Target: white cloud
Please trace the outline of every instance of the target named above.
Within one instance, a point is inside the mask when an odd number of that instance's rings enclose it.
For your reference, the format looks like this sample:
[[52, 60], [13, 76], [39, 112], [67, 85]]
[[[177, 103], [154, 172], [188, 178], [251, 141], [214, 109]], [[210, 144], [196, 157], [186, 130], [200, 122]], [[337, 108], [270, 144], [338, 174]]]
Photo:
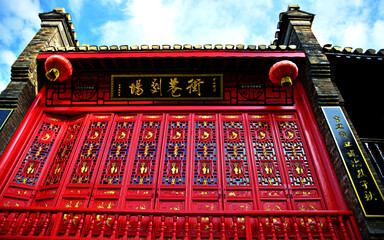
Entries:
[[[1, 35], [0, 36], [0, 41], [6, 45], [7, 46], [9, 46], [14, 43], [16, 39], [22, 38], [22, 36], [20, 36], [19, 31], [23, 29], [24, 25], [24, 21], [16, 16], [12, 15], [13, 16], [8, 16], [2, 19], [0, 26]], [[26, 25], [29, 26], [28, 22]]]
[[384, 49], [384, 20], [377, 20], [373, 26], [371, 33], [372, 45], [373, 46], [369, 47], [377, 50]]
[[0, 23], [0, 43], [2, 43], [8, 46], [12, 43], [12, 39], [11, 30], [5, 23], [1, 22]]
[[123, 0], [101, 0], [102, 5], [104, 5], [113, 4], [111, 5], [117, 4], [117, 5], [121, 4]]
[[351, 25], [347, 25], [343, 31], [343, 34], [341, 38], [341, 42], [343, 45], [343, 47], [348, 46], [352, 46], [356, 47], [361, 46], [365, 46], [368, 39], [367, 33], [367, 29], [369, 29], [368, 25], [363, 23], [358, 23]]
[[[8, 83], [1, 81], [0, 82], [0, 93], [7, 87]], [[0, 79], [3, 78], [3, 74], [0, 74]]]
[[[273, 5], [271, 1], [249, 1], [243, 0], [239, 1], [168, 1], [150, 0], [146, 1], [136, 0], [125, 2], [124, 14], [123, 19], [116, 21], [109, 21], [100, 27], [96, 28], [93, 32], [102, 33], [99, 43], [108, 45], [115, 44], [134, 44], [138, 45], [145, 44], [205, 44], [248, 43], [258, 35], [264, 35], [260, 38], [265, 40], [256, 44], [268, 43], [273, 39], [277, 20], [278, 18], [277, 14], [272, 16], [266, 11], [272, 9]], [[120, 3], [122, 1], [104, 0], [104, 4], [112, 4]], [[266, 28], [270, 28], [270, 32], [262, 31]]]
[[68, 0], [71, 11], [71, 16], [72, 14], [79, 20], [81, 16], [81, 13], [83, 9], [84, 0]]
[[[317, 15], [313, 24], [313, 30], [321, 45], [329, 43], [343, 47], [364, 48], [362, 49], [375, 48], [383, 48], [384, 45], [382, 40], [383, 33], [382, 20], [384, 20], [384, 1], [363, 1], [361, 0], [345, 1], [322, 0], [324, 1], [314, 1], [310, 11]], [[375, 16], [380, 19], [374, 20]], [[379, 29], [381, 26], [381, 32]]]
[[16, 18], [21, 19], [27, 23], [33, 24], [34, 25], [38, 25], [40, 22], [38, 16], [35, 14], [40, 12], [40, 4], [38, 0], [11, 0], [13, 1], [8, 1], [4, 5], [6, 9], [1, 9], [5, 12], [4, 10], [6, 10], [8, 14], [13, 14]]
[[8, 50], [1, 50], [0, 53], [0, 64], [5, 64], [9, 67], [11, 67], [14, 62], [15, 61], [17, 57], [16, 56], [12, 51]]
[[377, 4], [379, 4], [377, 8], [378, 14], [380, 16], [384, 16], [384, 1], [379, 1], [379, 3]]
[[12, 1], [0, 0], [1, 15], [0, 18], [0, 72], [0, 92], [10, 82], [10, 70], [11, 66], [16, 59], [16, 56], [19, 55], [36, 33], [40, 25], [40, 20], [37, 13], [41, 12], [39, 0], [14, 0]]
[[[2, 16], [0, 24], [0, 43], [4, 44], [8, 47], [15, 48], [20, 46], [16, 43], [21, 43], [23, 48], [31, 39], [30, 31], [36, 33], [36, 31], [40, 25], [40, 20], [37, 13], [41, 12], [40, 8], [39, 1], [33, 0], [15, 0], [10, 2], [4, 3], [0, 3], [0, 5], [2, 8]], [[28, 32], [30, 34], [20, 34]], [[22, 49], [16, 49], [20, 51]]]
[[8, 84], [10, 80], [10, 70], [12, 65], [15, 61], [17, 57], [16, 56], [13, 51], [7, 50], [1, 50], [0, 53], [0, 92], [3, 91]]
[[[179, 44], [269, 44], [273, 40], [280, 12], [286, 11], [288, 4], [292, 4], [291, 0], [152, 0], [69, 0], [58, 3], [53, 0], [0, 0], [0, 50], [10, 50], [0, 52], [0, 86], [4, 86], [9, 80], [9, 69], [11, 63], [27, 45], [39, 28], [40, 24], [38, 13], [42, 12], [40, 3], [50, 8], [45, 11], [50, 11], [56, 7], [66, 7], [76, 21], [75, 29], [79, 37], [86, 35], [92, 44], [103, 45]], [[343, 47], [363, 48], [364, 49], [373, 48], [377, 50], [384, 48], [384, 1], [368, 0], [324, 0], [320, 1], [312, 0], [302, 1], [298, 0], [301, 10], [316, 14], [312, 28], [321, 45], [329, 43]], [[90, 22], [93, 24], [104, 23], [91, 29]], [[87, 16], [97, 16], [99, 19], [86, 19]], [[98, 12], [101, 8], [104, 12]]]

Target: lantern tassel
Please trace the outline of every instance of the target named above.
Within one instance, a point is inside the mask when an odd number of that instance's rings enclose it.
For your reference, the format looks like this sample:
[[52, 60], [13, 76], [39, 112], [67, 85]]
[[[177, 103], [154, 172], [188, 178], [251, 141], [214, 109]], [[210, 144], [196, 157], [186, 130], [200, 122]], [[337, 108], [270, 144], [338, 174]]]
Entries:
[[282, 76], [281, 82], [281, 86], [285, 88], [293, 86], [292, 85], [292, 81], [290, 77], [288, 76], [284, 76], [283, 78]]
[[52, 81], [56, 81], [59, 78], [60, 74], [58, 69], [54, 68], [50, 69], [47, 73], [46, 71], [46, 76], [48, 80]]

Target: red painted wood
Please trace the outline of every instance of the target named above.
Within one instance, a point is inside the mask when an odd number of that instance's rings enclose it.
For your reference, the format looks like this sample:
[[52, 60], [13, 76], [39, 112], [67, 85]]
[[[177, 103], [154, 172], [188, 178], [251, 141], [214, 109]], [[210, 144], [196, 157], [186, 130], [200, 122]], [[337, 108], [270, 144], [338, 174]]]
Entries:
[[28, 206], [33, 198], [38, 185], [39, 185], [41, 177], [40, 176], [45, 174], [47, 168], [46, 166], [53, 156], [57, 148], [57, 144], [56, 140], [61, 134], [64, 124], [64, 118], [52, 115], [43, 115], [33, 132], [21, 155], [14, 168], [14, 170], [9, 179], [0, 197], [0, 204], [6, 206]]
[[[41, 239], [43, 228], [36, 228], [37, 224], [42, 219], [34, 213], [39, 213], [44, 216], [52, 216], [52, 219], [65, 215], [70, 216], [66, 228], [68, 233], [68, 226], [76, 220], [75, 216], [78, 214], [84, 214], [86, 220], [90, 215], [95, 219], [96, 215], [104, 216], [101, 223], [102, 228], [107, 226], [106, 215], [117, 215], [119, 219], [129, 213], [141, 220], [151, 216], [161, 219], [160, 230], [154, 229], [154, 237], [170, 237], [165, 232], [165, 219], [170, 217], [186, 220], [185, 217], [196, 219], [197, 225], [192, 226], [192, 232], [197, 232], [196, 237], [205, 238], [209, 238], [212, 232], [203, 232], [201, 223], [202, 219], [207, 217], [213, 219], [217, 218], [221, 219], [224, 224], [221, 232], [217, 232], [213, 231], [213, 237], [236, 237], [237, 220], [245, 213], [230, 211], [198, 212], [184, 211], [168, 211], [148, 210], [142, 211], [120, 210], [105, 210], [83, 209], [79, 208], [75, 209], [48, 207], [49, 208], [35, 207], [26, 208], [8, 207], [9, 208], [1, 207], [0, 211], [9, 210], [16, 214], [9, 215], [6, 221], [10, 224], [6, 227], [5, 232], [0, 232], [0, 235], [7, 236], [19, 232], [21, 226], [16, 224], [17, 219], [26, 215], [35, 216], [31, 218], [32, 229], [23, 235], [35, 233], [30, 239]], [[285, 232], [278, 228], [275, 220], [284, 217], [288, 224], [295, 221], [294, 230], [288, 232], [290, 239], [296, 235], [300, 240], [302, 236], [307, 237], [313, 236], [318, 239], [319, 233], [318, 224], [312, 225], [310, 219], [319, 217], [321, 222], [320, 226], [326, 238], [343, 239], [347, 238], [354, 239], [362, 239], [353, 235], [353, 230], [345, 227], [350, 221], [347, 219], [352, 216], [352, 211], [318, 211], [314, 212], [302, 211], [283, 211], [279, 212], [263, 211], [249, 211], [247, 214], [251, 220], [257, 220], [259, 224], [259, 229], [251, 228], [251, 235], [255, 237], [259, 234], [260, 240], [264, 237], [271, 238], [282, 238]], [[138, 232], [136, 229], [130, 233], [121, 231], [117, 233], [117, 237], [124, 237], [125, 234], [130, 237], [136, 237]], [[57, 230], [46, 231], [46, 235], [52, 239], [59, 234]], [[111, 240], [114, 236], [101, 231], [94, 236], [102, 236]], [[49, 220], [52, 224], [50, 227], [54, 229], [61, 225], [60, 221]], [[176, 230], [176, 237], [181, 237], [185, 234]], [[144, 231], [140, 236], [148, 237], [148, 232]], [[262, 224], [267, 219], [270, 224], [266, 225]], [[79, 239], [83, 238], [74, 238], [69, 234], [67, 238]], [[234, 224], [230, 224], [228, 220], [232, 220]], [[275, 230], [270, 233], [270, 228]], [[143, 224], [143, 228], [148, 229]], [[96, 220], [92, 223], [96, 224]], [[287, 226], [291, 229], [291, 225]], [[326, 226], [330, 226], [329, 230]], [[92, 235], [91, 231], [85, 233], [90, 233]], [[126, 228], [126, 226], [121, 227]]]
[[[278, 58], [281, 57], [285, 58], [296, 57], [305, 57], [305, 53], [301, 51], [252, 51], [240, 50], [242, 51], [234, 50], [222, 50], [218, 51], [212, 50], [185, 50], [181, 51], [140, 51], [118, 52], [66, 52], [60, 53], [60, 55], [69, 59], [75, 59], [98, 58], [102, 59], [107, 58], [138, 58], [142, 57], [146, 58], [167, 57], [274, 57]], [[54, 53], [44, 52], [38, 55], [37, 59], [45, 59], [52, 55], [56, 54], [58, 53]]]
[[31, 132], [31, 129], [35, 129], [43, 112], [44, 95], [43, 95], [45, 87], [43, 87], [37, 96], [27, 112], [6, 148], [4, 150], [0, 157], [0, 176], [1, 186], [0, 190], [2, 191], [4, 187], [7, 182], [3, 180], [10, 179], [10, 175], [15, 167], [19, 163], [16, 161], [11, 160], [13, 159], [19, 159], [23, 151], [14, 151], [14, 149], [24, 149], [25, 145], [29, 140]]
[[313, 159], [313, 164], [319, 179], [327, 179], [327, 181], [323, 181], [320, 185], [321, 191], [323, 196], [327, 196], [324, 199], [327, 209], [339, 209], [346, 210], [349, 208], [346, 204], [340, 187], [335, 173], [323, 139], [322, 138], [320, 131], [316, 123], [316, 121], [309, 103], [303, 88], [301, 82], [297, 82], [295, 96], [297, 96], [297, 101], [300, 111], [298, 111], [299, 116], [305, 126], [304, 134], [308, 140], [307, 142]]
[[[5, 187], [0, 196], [2, 203], [0, 234], [41, 235], [63, 235], [81, 238], [89, 237], [122, 238], [222, 238], [302, 238], [344, 238], [359, 239], [356, 223], [349, 212], [331, 211], [337, 209], [347, 210], [340, 193], [333, 193], [333, 197], [328, 197], [329, 192], [340, 191], [338, 184], [320, 183], [335, 178], [333, 171], [326, 171], [331, 164], [317, 128], [306, 99], [299, 97], [295, 106], [284, 107], [192, 106], [162, 106], [95, 108], [74, 107], [70, 108], [47, 108], [34, 104], [34, 110], [29, 112], [23, 127], [32, 129], [14, 136], [13, 146], [20, 146], [23, 153], [15, 155], [7, 147], [5, 155], [17, 157], [15, 170], [9, 169], [10, 180], [3, 183]], [[39, 157], [47, 144], [44, 135], [57, 133], [43, 162]], [[38, 176], [33, 174], [37, 161], [41, 170]], [[8, 203], [18, 204], [20, 208], [4, 208]], [[35, 179], [29, 185], [22, 182], [24, 178], [31, 179]], [[295, 96], [303, 94], [300, 83]], [[4, 166], [11, 166], [10, 159], [4, 159]], [[23, 158], [32, 164], [29, 171]], [[72, 116], [63, 116], [61, 111], [70, 112]], [[38, 123], [30, 123], [31, 119], [36, 119]], [[19, 143], [17, 137], [27, 143]], [[27, 192], [28, 198], [22, 195]]]

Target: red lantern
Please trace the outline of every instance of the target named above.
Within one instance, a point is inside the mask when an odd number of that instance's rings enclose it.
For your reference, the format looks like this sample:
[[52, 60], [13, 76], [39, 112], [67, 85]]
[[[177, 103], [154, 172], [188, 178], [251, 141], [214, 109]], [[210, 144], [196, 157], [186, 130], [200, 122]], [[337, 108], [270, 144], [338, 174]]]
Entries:
[[53, 55], [49, 57], [48, 57], [46, 61], [45, 62], [45, 66], [46, 76], [48, 80], [53, 81], [64, 81], [71, 77], [73, 70], [72, 66], [69, 60], [66, 58], [62, 56], [58, 55]]
[[275, 84], [280, 85], [283, 87], [291, 87], [294, 81], [298, 75], [298, 68], [296, 64], [292, 62], [287, 60], [283, 60], [276, 63], [272, 66], [269, 73], [269, 77], [271, 81]]

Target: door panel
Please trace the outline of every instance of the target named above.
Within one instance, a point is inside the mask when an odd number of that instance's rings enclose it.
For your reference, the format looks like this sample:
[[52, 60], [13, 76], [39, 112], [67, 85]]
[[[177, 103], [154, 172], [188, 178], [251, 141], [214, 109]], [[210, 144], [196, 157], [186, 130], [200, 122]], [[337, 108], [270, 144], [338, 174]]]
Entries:
[[29, 205], [40, 182], [46, 171], [48, 163], [55, 154], [58, 144], [57, 138], [59, 138], [60, 134], [65, 127], [65, 118], [53, 115], [43, 115], [36, 129], [34, 130], [29, 142], [25, 148], [17, 164], [13, 173], [11, 174], [10, 179], [5, 187], [0, 199], [0, 204], [3, 206], [25, 206]]
[[191, 168], [193, 178], [191, 179], [192, 185], [191, 203], [190, 210], [206, 211], [219, 210], [223, 209], [222, 198], [222, 188], [220, 156], [217, 118], [217, 114], [194, 114], [193, 135], [193, 144], [192, 150], [193, 164]]
[[78, 149], [71, 163], [68, 174], [65, 180], [64, 185], [58, 200], [57, 206], [64, 207], [88, 207], [91, 194], [93, 190], [93, 187], [107, 141], [108, 134], [110, 131], [111, 123], [113, 118], [113, 114], [90, 114], [89, 118]]
[[288, 179], [289, 197], [292, 202], [292, 208], [298, 210], [321, 210], [326, 209], [320, 195], [317, 178], [314, 170], [310, 154], [303, 136], [301, 126], [296, 114], [292, 113], [288, 113], [286, 114], [274, 114], [273, 117], [276, 128], [278, 139], [280, 145], [281, 159], [285, 167], [286, 167], [285, 172]]
[[246, 129], [244, 132], [243, 115], [241, 114], [221, 114], [220, 117], [221, 123], [221, 127], [220, 131], [222, 135], [221, 137], [223, 153], [222, 161], [223, 167], [223, 178], [224, 198], [225, 204], [224, 209], [238, 211], [243, 211], [252, 210], [257, 207], [253, 205], [256, 203], [255, 197], [254, 180], [252, 168], [251, 156], [247, 142]]
[[105, 208], [109, 209], [114, 208], [120, 208], [124, 203], [122, 196], [124, 196], [124, 189], [129, 162], [129, 158], [131, 154], [130, 150], [132, 147], [132, 143], [137, 119], [137, 115], [131, 114], [119, 114], [115, 116], [109, 136], [108, 143], [106, 144], [106, 148], [95, 183], [90, 206], [94, 208]]
[[62, 182], [65, 177], [68, 173], [72, 158], [77, 149], [79, 145], [79, 139], [84, 128], [84, 121], [86, 123], [87, 115], [73, 117], [67, 120], [66, 128], [55, 155], [48, 168], [47, 174], [37, 190], [36, 197], [34, 201], [33, 205], [38, 206], [43, 206], [47, 207], [54, 206], [58, 196], [60, 196], [60, 191], [62, 187]]
[[[238, 211], [243, 212], [257, 209], [255, 187], [253, 172], [254, 168], [252, 158], [252, 152], [248, 143], [248, 130], [244, 115], [240, 113], [225, 113], [220, 115], [221, 151], [223, 154], [222, 159], [223, 173], [223, 188], [224, 210]], [[245, 218], [238, 217], [231, 220], [227, 219], [227, 225], [230, 226], [230, 231], [234, 230], [234, 225], [237, 224], [237, 234], [244, 237], [246, 233], [246, 226]], [[255, 225], [255, 221], [249, 224]]]
[[168, 114], [165, 123], [165, 131], [162, 146], [161, 159], [160, 163], [156, 197], [156, 204], [154, 208], [164, 210], [183, 210], [187, 209], [187, 201], [189, 194], [187, 187], [190, 180], [190, 175], [189, 170], [190, 160], [189, 149], [191, 148], [189, 139], [191, 134], [190, 127], [191, 123], [189, 114]]
[[[66, 177], [63, 182], [60, 193], [57, 201], [56, 206], [68, 208], [85, 208], [89, 207], [90, 202], [95, 182], [103, 155], [112, 123], [113, 119], [113, 114], [89, 114], [84, 130], [78, 144], [78, 147], [74, 154], [70, 163]], [[70, 221], [71, 223], [70, 234], [74, 234], [81, 218], [81, 214], [70, 215], [64, 214], [61, 220], [60, 232], [65, 232]], [[96, 216], [96, 221], [101, 221], [100, 216]], [[85, 219], [87, 224], [91, 219]]]
[[258, 209], [273, 211], [286, 210], [291, 208], [288, 201], [287, 179], [285, 177], [285, 171], [281, 159], [282, 158], [278, 149], [278, 144], [276, 147], [276, 139], [273, 122], [270, 114], [262, 113], [251, 113], [253, 114], [248, 114], [249, 132], [253, 155], [256, 168], [255, 172], [256, 178], [256, 188], [258, 192], [259, 201], [258, 202]]
[[[61, 199], [66, 199], [60, 206], [78, 206], [87, 205], [92, 192], [92, 207], [177, 210], [245, 210], [260, 209], [274, 211], [292, 209], [311, 210], [324, 209], [316, 178], [299, 122], [295, 113], [287, 113], [211, 114], [122, 114], [116, 115], [113, 123], [111, 114], [102, 115], [96, 114], [89, 115], [82, 139], [75, 142], [86, 116], [68, 120], [68, 128], [55, 157], [51, 164], [43, 187], [37, 192], [36, 205], [51, 205], [53, 201], [49, 194], [57, 191], [65, 167], [70, 162], [68, 153], [78, 144], [77, 157], [72, 162], [71, 169], [67, 177], [67, 184], [60, 194]], [[100, 172], [92, 174], [96, 165], [101, 163]], [[97, 174], [97, 180], [86, 179]], [[76, 136], [70, 141], [64, 141], [69, 136]]]
[[136, 122], [140, 128], [133, 142], [134, 149], [134, 153], [129, 162], [129, 167], [128, 176], [126, 182], [126, 188], [124, 209], [153, 209], [154, 207], [156, 191], [156, 185], [158, 177], [158, 171], [160, 159], [161, 145], [161, 141], [163, 138], [164, 126], [163, 121], [165, 117], [161, 114], [145, 114], [140, 116], [140, 120]]
[[[190, 207], [189, 209], [201, 212], [219, 210], [223, 210], [222, 183], [222, 175], [220, 145], [219, 141], [220, 137], [218, 119], [218, 115], [210, 113], [198, 113], [193, 115], [192, 134], [192, 145], [191, 154], [192, 160], [190, 186], [191, 186]], [[200, 224], [201, 228], [202, 234], [208, 234], [210, 221], [209, 218], [200, 218], [200, 223], [195, 219], [190, 219], [190, 225], [194, 226]], [[213, 219], [213, 224], [215, 231], [219, 229], [219, 219]], [[197, 234], [195, 228], [190, 234]]]

